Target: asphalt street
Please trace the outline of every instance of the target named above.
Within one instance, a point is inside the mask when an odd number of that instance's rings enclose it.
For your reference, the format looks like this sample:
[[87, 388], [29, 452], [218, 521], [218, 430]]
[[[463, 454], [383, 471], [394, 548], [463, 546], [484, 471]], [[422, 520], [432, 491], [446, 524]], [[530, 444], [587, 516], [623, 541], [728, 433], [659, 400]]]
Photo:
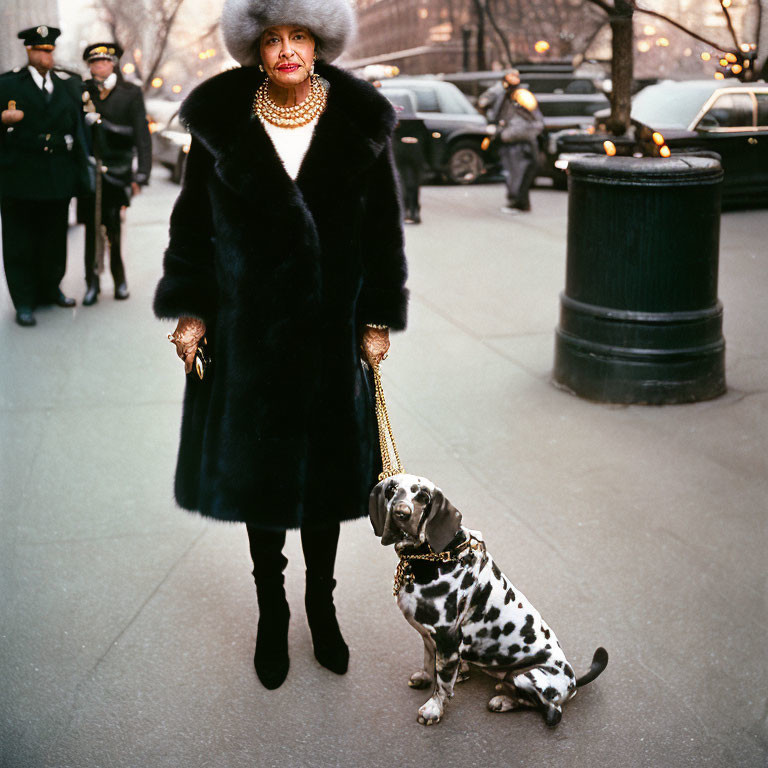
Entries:
[[[421, 642], [391, 598], [396, 555], [376, 539], [366, 518], [343, 526], [337, 571], [338, 617], [352, 653], [349, 673], [338, 678], [315, 662], [303, 607], [303, 567], [298, 535], [288, 536], [291, 669], [286, 683], [274, 693], [261, 688], [251, 664], [258, 615], [244, 526], [207, 521], [177, 509], [171, 495], [184, 375], [163, 324], [150, 313], [176, 188], [158, 168], [152, 185], [131, 207], [125, 241], [130, 300], [116, 303], [106, 276], [101, 301], [90, 308], [40, 310], [36, 329], [16, 327], [6, 288], [0, 289], [0, 424], [2, 428], [0, 574], [0, 762], [4, 768], [383, 768], [459, 766], [678, 767], [758, 768], [768, 760], [768, 514], [768, 337], [766, 319], [768, 210], [724, 214], [721, 243], [720, 296], [725, 306], [728, 394], [712, 402], [662, 407], [594, 405], [557, 389], [550, 383], [559, 294], [564, 285], [566, 194], [544, 189], [532, 192], [533, 214], [512, 218], [501, 212], [501, 185], [425, 188], [422, 226], [407, 229], [412, 299], [409, 331], [395, 336], [383, 373], [392, 420], [406, 469], [432, 478], [461, 512], [468, 527], [482, 530], [494, 558], [555, 630], [578, 675], [585, 671], [598, 644], [610, 651], [609, 669], [568, 704], [561, 725], [549, 730], [535, 712], [492, 714], [485, 708], [494, 684], [478, 672], [458, 687], [441, 724], [425, 729], [415, 719], [428, 694], [408, 688], [407, 677], [421, 664]], [[65, 291], [82, 299], [82, 228], [72, 227]]]

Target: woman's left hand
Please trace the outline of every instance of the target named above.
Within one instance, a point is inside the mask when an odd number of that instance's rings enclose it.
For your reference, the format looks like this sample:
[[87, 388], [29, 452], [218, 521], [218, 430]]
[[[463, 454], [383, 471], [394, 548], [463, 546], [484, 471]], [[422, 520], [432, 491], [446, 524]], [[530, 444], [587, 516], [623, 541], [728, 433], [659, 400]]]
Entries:
[[361, 345], [367, 359], [371, 365], [378, 363], [385, 357], [390, 347], [389, 334], [389, 330], [365, 327], [362, 338]]

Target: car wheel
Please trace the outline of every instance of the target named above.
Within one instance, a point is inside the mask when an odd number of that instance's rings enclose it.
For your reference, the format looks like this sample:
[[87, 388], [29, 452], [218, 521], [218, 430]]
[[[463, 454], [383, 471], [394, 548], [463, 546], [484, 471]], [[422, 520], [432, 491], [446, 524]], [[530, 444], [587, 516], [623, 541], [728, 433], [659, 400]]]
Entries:
[[187, 156], [187, 154], [182, 150], [180, 150], [177, 160], [172, 169], [171, 179], [174, 183], [181, 184], [182, 179]]
[[485, 170], [484, 159], [477, 144], [470, 141], [459, 141], [452, 149], [447, 166], [447, 175], [449, 180], [456, 184], [472, 184], [478, 180]]

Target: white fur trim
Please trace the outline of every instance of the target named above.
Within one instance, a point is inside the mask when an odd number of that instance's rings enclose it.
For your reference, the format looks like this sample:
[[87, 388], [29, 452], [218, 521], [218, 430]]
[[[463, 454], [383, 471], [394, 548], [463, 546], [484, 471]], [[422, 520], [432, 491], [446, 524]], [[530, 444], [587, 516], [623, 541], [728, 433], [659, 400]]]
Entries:
[[221, 18], [221, 30], [225, 44], [231, 56], [243, 66], [259, 64], [259, 42], [264, 29], [274, 25], [294, 24], [306, 27], [317, 38], [317, 58], [328, 63], [339, 57], [355, 32], [356, 25], [354, 12], [349, 0], [225, 0]]

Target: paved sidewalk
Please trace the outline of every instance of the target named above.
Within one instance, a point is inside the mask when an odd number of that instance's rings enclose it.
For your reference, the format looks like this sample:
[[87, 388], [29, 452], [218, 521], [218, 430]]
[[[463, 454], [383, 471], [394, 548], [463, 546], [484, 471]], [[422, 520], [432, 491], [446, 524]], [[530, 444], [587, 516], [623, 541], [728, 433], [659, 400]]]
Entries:
[[[409, 332], [396, 336], [384, 373], [391, 415], [406, 467], [435, 479], [472, 527], [482, 530], [496, 561], [550, 622], [579, 674], [599, 644], [612, 655], [607, 672], [568, 705], [560, 727], [548, 730], [536, 713], [491, 714], [485, 708], [493, 683], [478, 673], [458, 688], [441, 725], [424, 729], [415, 719], [426, 695], [405, 685], [421, 658], [421, 640], [402, 618], [390, 595], [396, 555], [378, 543], [366, 519], [344, 526], [337, 570], [339, 617], [352, 654], [349, 674], [340, 678], [316, 665], [304, 616], [302, 562], [297, 534], [288, 536], [291, 668], [287, 683], [275, 693], [261, 689], [251, 666], [257, 614], [244, 527], [212, 523], [176, 509], [171, 494], [184, 374], [165, 335], [171, 329], [151, 316], [150, 303], [166, 239], [169, 208], [178, 190], [160, 172], [129, 213], [126, 247], [131, 300], [116, 304], [109, 284], [96, 307], [40, 310], [34, 330], [15, 326], [6, 289], [0, 290], [0, 399], [2, 518], [0, 557], [0, 763], [4, 768], [328, 768], [439, 766], [704, 766], [758, 768], [768, 757], [768, 603], [768, 336], [766, 325], [768, 211], [729, 213], [723, 218], [720, 296], [725, 306], [728, 394], [712, 402], [664, 408], [598, 406], [563, 393], [549, 383], [559, 294], [564, 280], [566, 196], [550, 190], [533, 191], [533, 215], [510, 218], [500, 212], [500, 185], [424, 189], [424, 225], [407, 230], [413, 297]], [[63, 287], [80, 300], [82, 231], [70, 234], [70, 269]]]

